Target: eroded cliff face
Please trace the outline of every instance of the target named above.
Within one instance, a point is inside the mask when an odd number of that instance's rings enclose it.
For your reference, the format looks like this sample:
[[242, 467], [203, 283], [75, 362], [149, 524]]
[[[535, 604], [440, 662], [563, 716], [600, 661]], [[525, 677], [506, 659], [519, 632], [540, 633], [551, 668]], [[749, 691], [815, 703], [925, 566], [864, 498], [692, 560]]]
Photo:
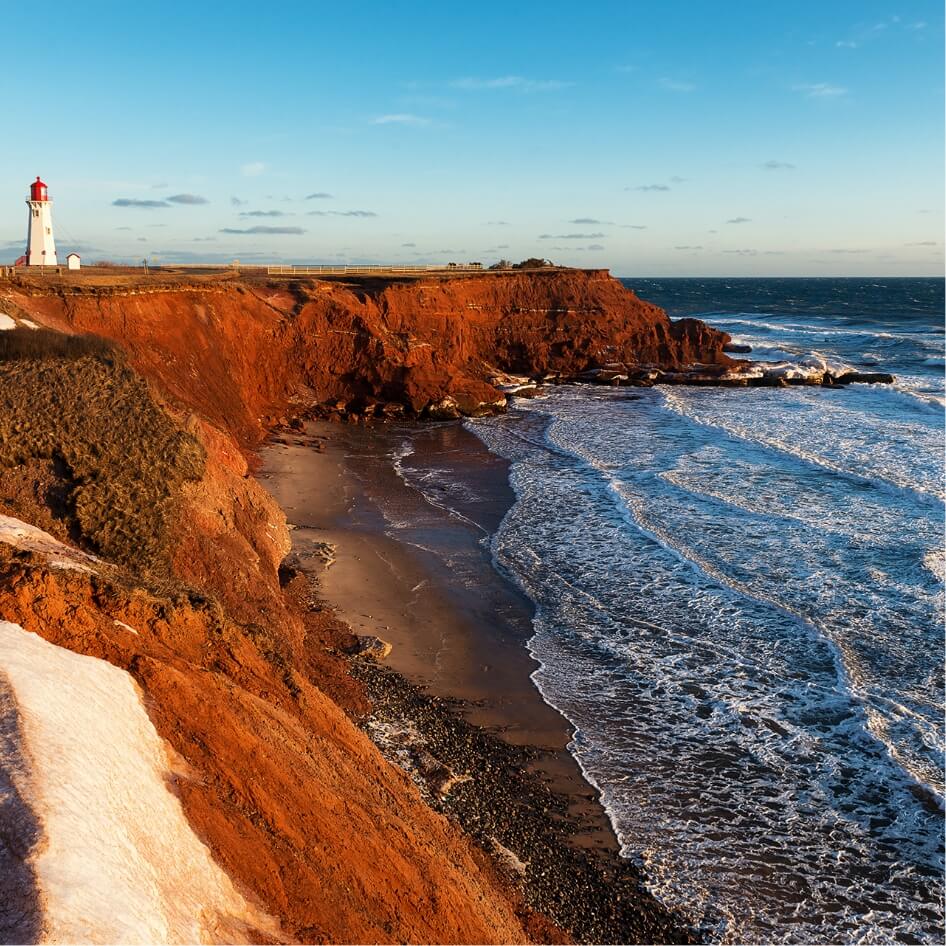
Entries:
[[[95, 520], [78, 517], [70, 497], [78, 486], [62, 456], [78, 456], [96, 429], [67, 423], [43, 433], [17, 425], [2, 432], [8, 453], [0, 457], [0, 628], [17, 672], [0, 673], [0, 777], [11, 778], [16, 811], [6, 810], [0, 888], [10, 894], [0, 912], [0, 927], [17, 941], [44, 941], [76, 926], [75, 896], [85, 897], [80, 939], [107, 942], [146, 929], [163, 941], [524, 942], [536, 928], [543, 939], [556, 932], [522, 907], [486, 859], [449, 821], [429, 809], [405, 774], [389, 765], [351, 719], [366, 708], [365, 696], [338, 655], [350, 632], [317, 602], [306, 578], [281, 564], [290, 546], [284, 515], [248, 472], [245, 457], [231, 436], [197, 415], [167, 409], [112, 354], [92, 353], [70, 360], [54, 355], [0, 361], [0, 399], [29, 398], [34, 382], [51, 386], [58, 402], [67, 405], [76, 370], [95, 360], [104, 392], [95, 405], [106, 428], [160, 408], [203, 455], [199, 472], [171, 484], [167, 516], [154, 520], [169, 554], [140, 571], [102, 556]], [[108, 793], [109, 826], [123, 817], [138, 827], [132, 840], [52, 818], [56, 790], [75, 781], [65, 766], [99, 765], [124, 759], [137, 770], [167, 813], [182, 808], [190, 851], [206, 845], [213, 859], [194, 871], [188, 895], [207, 915], [183, 910], [160, 892], [181, 882], [159, 842], [169, 828], [158, 812], [143, 820], [121, 772], [100, 787]], [[162, 749], [139, 759], [119, 750], [102, 757], [91, 724], [117, 712], [108, 698], [112, 689], [126, 694], [120, 713], [138, 712], [144, 738]], [[108, 861], [124, 880], [131, 862], [115, 849], [130, 844], [129, 855], [162, 880], [142, 893], [128, 924], [115, 931], [113, 904], [99, 881]], [[72, 681], [60, 691], [50, 665], [77, 666], [30, 645], [29, 635], [127, 674], [115, 685], [93, 667], [84, 688]], [[72, 897], [51, 883], [69, 850], [80, 853], [88, 867]], [[132, 475], [144, 476], [150, 461], [147, 451], [125, 457]], [[43, 688], [56, 693], [57, 718], [44, 711]], [[121, 457], [103, 461], [98, 476], [113, 476]], [[78, 800], [92, 811], [105, 802], [91, 797]], [[56, 736], [56, 718], [71, 720]], [[134, 709], [136, 691], [147, 717]]]
[[197, 409], [217, 425], [234, 433], [244, 446], [257, 442], [267, 421], [291, 407], [344, 406], [358, 411], [421, 414], [450, 398], [464, 414], [500, 409], [506, 398], [491, 381], [504, 372], [536, 377], [571, 377], [608, 364], [676, 369], [696, 363], [722, 366], [731, 362], [722, 350], [729, 337], [694, 319], [672, 322], [661, 309], [639, 299], [605, 271], [553, 270], [527, 273], [491, 273], [399, 281], [366, 278], [348, 281], [286, 282], [247, 279], [214, 286], [168, 285], [150, 288], [75, 286], [0, 289], [0, 303], [44, 324], [67, 331], [93, 333], [118, 341], [144, 375], [155, 380], [169, 396]]
[[[318, 601], [305, 578], [283, 564], [290, 543], [284, 515], [248, 473], [247, 457], [279, 417], [336, 402], [365, 409], [395, 405], [417, 415], [450, 398], [466, 413], [502, 406], [506, 397], [489, 381], [501, 372], [569, 376], [612, 363], [675, 368], [697, 362], [726, 365], [725, 336], [695, 321], [675, 323], [602, 272], [555, 272], [412, 281], [296, 284], [237, 281], [218, 286], [0, 285], [0, 306], [28, 337], [36, 325], [115, 340], [122, 355], [80, 346], [76, 353], [23, 351], [0, 360], [0, 399], [24, 417], [0, 430], [0, 619], [13, 649], [24, 630], [70, 652], [108, 664], [129, 676], [168, 759], [157, 776], [169, 784], [190, 828], [233, 884], [197, 933], [207, 941], [480, 942], [553, 941], [564, 934], [526, 908], [478, 848], [425, 804], [406, 775], [389, 765], [351, 719], [368, 708], [364, 693], [339, 656], [351, 635]], [[37, 865], [53, 830], [30, 793], [30, 720], [17, 718], [15, 679], [11, 699], [2, 705], [22, 808], [10, 848], [19, 873], [0, 876], [0, 887], [21, 897], [9, 918], [0, 910], [0, 929], [40, 941], [65, 923]], [[127, 551], [148, 522], [162, 533], [147, 563], [129, 561]], [[165, 430], [142, 451], [114, 436], [103, 454], [104, 431], [136, 429]], [[91, 481], [122, 483], [119, 500], [76, 505]], [[162, 490], [151, 448], [176, 472]], [[147, 922], [173, 924], [169, 906], [156, 901]], [[35, 383], [45, 386], [43, 421], [30, 399]], [[178, 446], [185, 443], [196, 459], [178, 470]], [[43, 757], [44, 772], [56, 773], [56, 759]], [[112, 547], [124, 550], [121, 561], [108, 558]]]

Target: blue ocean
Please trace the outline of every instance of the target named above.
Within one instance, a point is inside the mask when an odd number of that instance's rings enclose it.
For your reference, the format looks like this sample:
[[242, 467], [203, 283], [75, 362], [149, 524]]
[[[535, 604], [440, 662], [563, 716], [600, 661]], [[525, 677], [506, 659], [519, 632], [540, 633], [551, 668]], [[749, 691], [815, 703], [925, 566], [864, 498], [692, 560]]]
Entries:
[[943, 942], [944, 282], [930, 279], [637, 279], [624, 284], [672, 315], [700, 317], [753, 348], [751, 359], [785, 361], [817, 354], [861, 370], [892, 371], [895, 385], [772, 389], [551, 387], [544, 398], [520, 401], [504, 416], [467, 422], [490, 449], [508, 460], [516, 501], [491, 539], [494, 562], [537, 606], [530, 648], [539, 665], [534, 683], [576, 728], [572, 750], [604, 801], [626, 855], [642, 864], [651, 890], [717, 942], [866, 943]]

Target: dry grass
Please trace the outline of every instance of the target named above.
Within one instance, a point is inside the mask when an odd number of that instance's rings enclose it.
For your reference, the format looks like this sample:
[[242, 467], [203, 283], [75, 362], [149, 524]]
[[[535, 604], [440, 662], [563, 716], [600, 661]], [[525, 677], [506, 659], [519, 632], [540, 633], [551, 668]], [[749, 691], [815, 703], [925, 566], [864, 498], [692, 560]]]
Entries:
[[[29, 467], [39, 464], [55, 472], [57, 482], [43, 492], [52, 515], [63, 521], [74, 539], [98, 555], [140, 574], [168, 574], [170, 535], [176, 499], [184, 482], [202, 476], [204, 460], [202, 446], [154, 402], [146, 382], [129, 369], [115, 349], [100, 339], [34, 330], [15, 330], [0, 334], [0, 478], [12, 483]], [[16, 505], [15, 495], [6, 503]]]

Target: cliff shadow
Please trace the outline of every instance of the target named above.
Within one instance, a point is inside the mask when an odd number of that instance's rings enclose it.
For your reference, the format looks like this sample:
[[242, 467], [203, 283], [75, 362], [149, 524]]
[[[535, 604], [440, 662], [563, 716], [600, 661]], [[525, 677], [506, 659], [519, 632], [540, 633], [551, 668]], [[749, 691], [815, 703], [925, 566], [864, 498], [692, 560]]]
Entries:
[[38, 942], [42, 934], [43, 924], [42, 908], [37, 876], [28, 858], [43, 840], [42, 825], [20, 788], [30, 779], [30, 761], [25, 750], [17, 702], [7, 679], [0, 668], [0, 944], [25, 944]]

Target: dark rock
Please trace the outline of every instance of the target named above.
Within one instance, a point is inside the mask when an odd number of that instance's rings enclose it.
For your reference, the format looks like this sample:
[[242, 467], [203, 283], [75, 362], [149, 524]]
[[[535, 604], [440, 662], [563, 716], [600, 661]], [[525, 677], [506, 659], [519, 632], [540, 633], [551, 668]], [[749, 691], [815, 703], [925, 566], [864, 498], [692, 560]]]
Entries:
[[837, 384], [844, 385], [851, 383], [871, 383], [892, 384], [895, 380], [895, 376], [888, 373], [848, 372], [834, 379]]
[[743, 344], [730, 343], [723, 344], [723, 351], [726, 353], [733, 353], [746, 354], [752, 352], [752, 346]]

